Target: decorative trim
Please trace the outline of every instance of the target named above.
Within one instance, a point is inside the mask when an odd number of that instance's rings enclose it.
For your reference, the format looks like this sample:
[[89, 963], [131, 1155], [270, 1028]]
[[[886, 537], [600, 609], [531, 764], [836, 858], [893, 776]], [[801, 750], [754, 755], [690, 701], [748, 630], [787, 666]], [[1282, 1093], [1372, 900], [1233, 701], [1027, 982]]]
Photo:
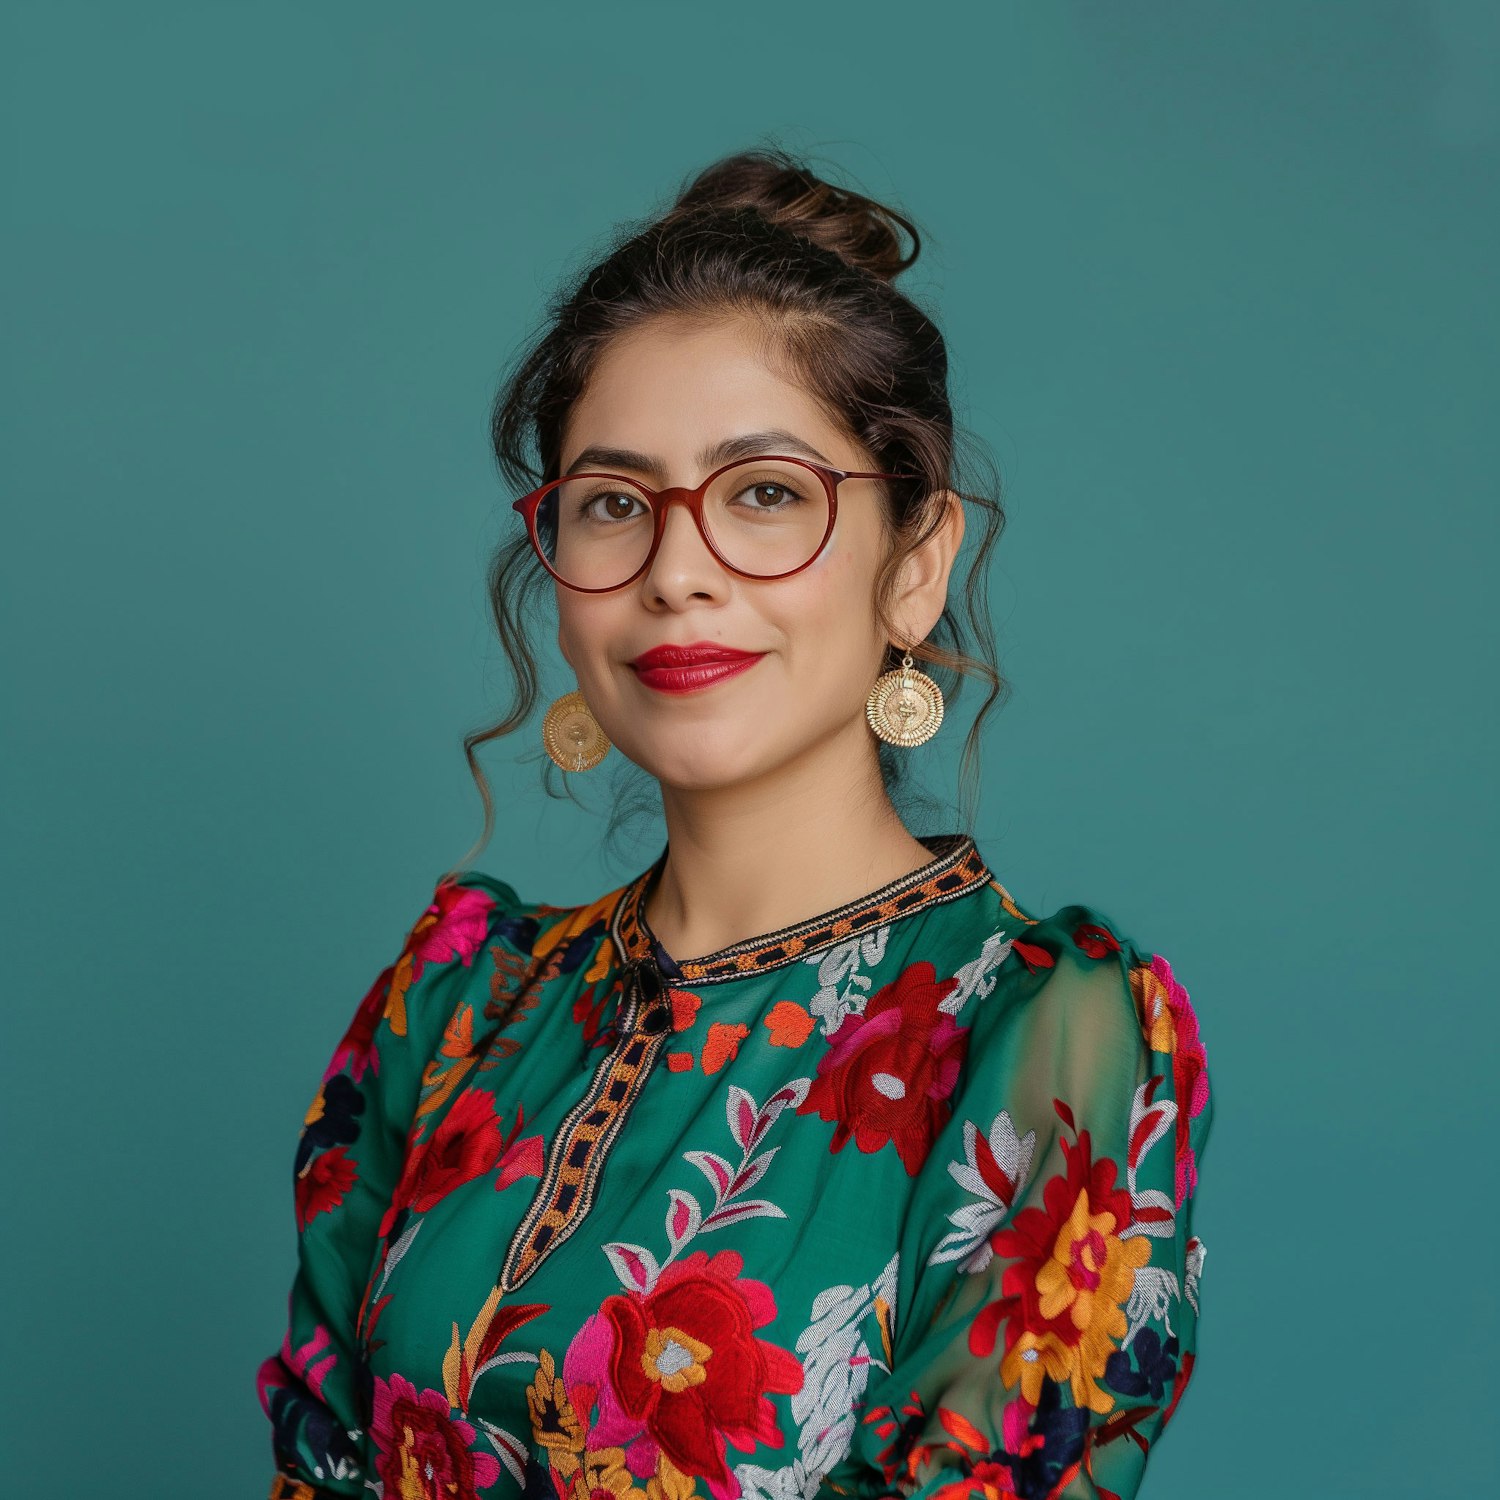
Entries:
[[589, 1214], [607, 1155], [671, 1033], [669, 1009], [660, 975], [653, 965], [631, 964], [626, 970], [621, 1001], [618, 1041], [598, 1064], [587, 1091], [561, 1122], [553, 1138], [546, 1168], [528, 1211], [513, 1236], [496, 1283], [507, 1294], [525, 1281]]
[[[777, 968], [923, 908], [952, 900], [993, 879], [969, 834], [951, 833], [924, 836], [919, 840], [937, 856], [932, 862], [833, 910], [745, 940], [708, 955], [676, 963], [667, 976], [691, 985], [711, 984]], [[611, 914], [610, 934], [618, 953], [626, 962], [665, 958], [644, 915], [645, 902], [666, 859], [666, 847], [650, 867], [626, 885]]]

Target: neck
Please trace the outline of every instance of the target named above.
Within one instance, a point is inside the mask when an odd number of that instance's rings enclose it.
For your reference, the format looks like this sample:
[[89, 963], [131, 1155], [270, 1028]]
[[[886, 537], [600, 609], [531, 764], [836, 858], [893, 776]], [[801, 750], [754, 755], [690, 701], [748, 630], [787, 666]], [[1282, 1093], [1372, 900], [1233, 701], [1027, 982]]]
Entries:
[[841, 906], [928, 863], [934, 856], [902, 824], [884, 789], [873, 750], [868, 751], [863, 775], [850, 776], [851, 747], [838, 739], [768, 779], [705, 791], [662, 786], [669, 849], [667, 861], [646, 904], [646, 920], [669, 955], [682, 961]]

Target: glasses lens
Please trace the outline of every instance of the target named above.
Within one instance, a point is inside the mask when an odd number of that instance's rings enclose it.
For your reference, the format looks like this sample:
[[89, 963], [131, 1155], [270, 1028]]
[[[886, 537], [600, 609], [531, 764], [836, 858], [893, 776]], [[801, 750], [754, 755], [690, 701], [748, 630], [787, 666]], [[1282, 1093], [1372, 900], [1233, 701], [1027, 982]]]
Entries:
[[[718, 475], [704, 495], [704, 520], [713, 544], [731, 566], [752, 576], [772, 577], [792, 571], [814, 558], [827, 532], [829, 509], [826, 487], [816, 470], [793, 460], [755, 458], [738, 463]], [[537, 536], [549, 565], [566, 581], [581, 588], [604, 589], [620, 586], [642, 566], [654, 535], [653, 503], [643, 488], [620, 476], [581, 475], [567, 479], [545, 495], [536, 513]]]
[[829, 510], [827, 491], [818, 472], [791, 459], [750, 459], [725, 470], [711, 483], [705, 498], [705, 524], [717, 548], [732, 566], [754, 576], [771, 577], [789, 572], [808, 562], [817, 552], [827, 532]]
[[604, 589], [619, 586], [641, 566], [650, 547], [654, 525], [652, 504], [645, 490], [618, 476], [580, 475], [567, 479], [544, 496], [536, 512], [536, 535], [549, 565], [566, 581], [581, 588]]

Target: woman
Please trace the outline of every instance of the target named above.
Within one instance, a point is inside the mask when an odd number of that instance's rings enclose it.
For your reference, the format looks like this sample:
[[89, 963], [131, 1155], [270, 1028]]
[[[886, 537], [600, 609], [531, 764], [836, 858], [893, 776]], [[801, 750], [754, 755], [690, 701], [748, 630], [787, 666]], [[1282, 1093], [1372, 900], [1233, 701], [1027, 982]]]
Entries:
[[[472, 749], [524, 720], [537, 682], [520, 621], [530, 579], [555, 601], [558, 645], [577, 682], [544, 716], [544, 746], [569, 775], [586, 775], [613, 747], [659, 782], [667, 839], [650, 868], [584, 906], [550, 906], [478, 871], [452, 871], [353, 1017], [308, 1112], [295, 1163], [299, 1259], [286, 1338], [258, 1378], [279, 1472], [272, 1495], [740, 1497], [1131, 1496], [1192, 1371], [1202, 1248], [1189, 1217], [1210, 1115], [1204, 1054], [1191, 1004], [1166, 959], [1134, 944], [1093, 906], [1030, 912], [997, 880], [968, 834], [910, 835], [891, 801], [906, 756], [942, 723], [942, 686], [916, 665], [977, 674], [999, 690], [975, 597], [1000, 508], [952, 488], [953, 431], [941, 335], [891, 279], [916, 257], [916, 232], [904, 217], [826, 183], [785, 153], [756, 150], [719, 162], [584, 275], [496, 402], [495, 439], [504, 472], [536, 487], [515, 503], [522, 523], [492, 577], [493, 608], [520, 684], [517, 711], [466, 743], [491, 827], [492, 803]], [[967, 504], [987, 520], [971, 578], [972, 656], [946, 603]]]

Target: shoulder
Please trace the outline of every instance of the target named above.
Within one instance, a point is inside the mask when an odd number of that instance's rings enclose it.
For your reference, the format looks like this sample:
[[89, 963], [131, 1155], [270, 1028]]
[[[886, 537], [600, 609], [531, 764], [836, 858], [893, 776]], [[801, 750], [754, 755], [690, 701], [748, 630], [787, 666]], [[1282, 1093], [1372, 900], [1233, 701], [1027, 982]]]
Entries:
[[1153, 1052], [1173, 1054], [1181, 1052], [1203, 1054], [1198, 1017], [1184, 980], [1166, 953], [1141, 937], [1128, 932], [1109, 912], [1097, 905], [1073, 904], [1056, 913], [1052, 922], [1061, 942], [1063, 936], [1079, 963], [1104, 968], [1129, 998], [1146, 1043]]
[[468, 965], [490, 937], [504, 934], [505, 924], [523, 920], [530, 906], [510, 883], [481, 870], [449, 872], [438, 878], [426, 908], [413, 927], [407, 939], [407, 948], [434, 962], [457, 960]]
[[1004, 894], [1005, 913], [995, 925], [1004, 946], [993, 988], [963, 1010], [972, 1020], [972, 1041], [965, 1064], [976, 1108], [996, 1107], [1039, 1128], [1053, 1116], [1093, 1127], [1101, 1140], [1174, 1123], [1177, 1201], [1193, 1189], [1211, 1115], [1208, 1063], [1197, 1012], [1184, 978], [1166, 955], [1127, 930], [1110, 910], [1093, 903], [1069, 902], [1038, 914]]
[[482, 961], [495, 944], [509, 945], [525, 922], [528, 906], [510, 884], [483, 871], [444, 872], [430, 889], [424, 906], [415, 914], [396, 959], [388, 966], [376, 987], [382, 991], [382, 1013], [397, 1036], [405, 1033], [409, 1016], [437, 1017], [451, 1011], [470, 982], [493, 966]]
[[437, 961], [470, 964], [485, 950], [508, 984], [526, 974], [534, 985], [547, 982], [584, 967], [592, 976], [605, 962], [610, 951], [609, 920], [624, 887], [574, 906], [523, 897], [512, 884], [486, 871], [471, 870], [444, 875], [437, 883], [427, 912], [412, 936], [419, 950], [429, 950]]
[[1157, 1098], [1173, 1097], [1185, 1130], [1190, 1119], [1197, 1138], [1207, 1132], [1210, 1110], [1208, 1062], [1197, 1010], [1185, 979], [1166, 954], [1127, 930], [1106, 907], [1073, 901], [1027, 923], [1012, 945], [1022, 986], [1028, 997], [1029, 1023], [1063, 1071], [1094, 1078], [1113, 1068], [1124, 1081], [1133, 1072], [1150, 1079]]
[[1167, 954], [1117, 920], [1113, 908], [1075, 900], [1050, 908], [1025, 905], [997, 881], [994, 886], [998, 908], [996, 926], [1005, 944], [1005, 964], [1016, 988], [1036, 1002], [1053, 1008], [1089, 1006], [1111, 1008], [1132, 1017], [1149, 1049], [1172, 1054], [1181, 1049], [1202, 1052], [1198, 1016], [1184, 979]]

